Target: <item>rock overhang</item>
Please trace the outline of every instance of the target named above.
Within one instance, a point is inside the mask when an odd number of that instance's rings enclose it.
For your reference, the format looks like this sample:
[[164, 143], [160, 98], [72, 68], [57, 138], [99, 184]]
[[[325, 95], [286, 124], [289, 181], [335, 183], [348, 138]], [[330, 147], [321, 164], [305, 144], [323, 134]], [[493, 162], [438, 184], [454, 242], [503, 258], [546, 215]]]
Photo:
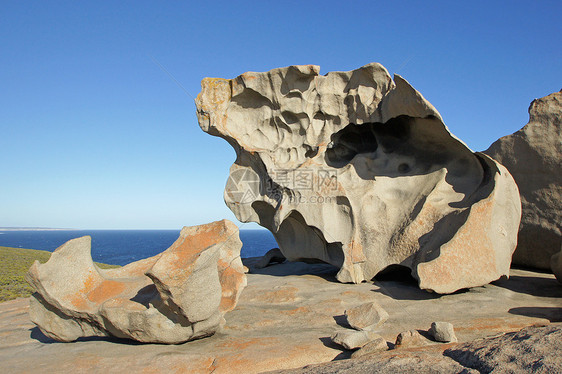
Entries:
[[[382, 65], [373, 63], [349, 72], [331, 72], [320, 77], [318, 67], [313, 65], [292, 66], [261, 73], [247, 72], [234, 79], [204, 79], [196, 101], [199, 124], [204, 131], [227, 140], [236, 150], [237, 157], [231, 169], [224, 196], [227, 204], [239, 220], [256, 222], [271, 230], [288, 260], [320, 260], [341, 267], [338, 279], [345, 282], [359, 282], [369, 279], [391, 264], [408, 266], [423, 288], [448, 294], [458, 289], [487, 283], [507, 273], [520, 215], [520, 205], [513, 180], [504, 168], [486, 156], [472, 152], [465, 144], [449, 132], [437, 110], [402, 77], [395, 75], [393, 80]], [[482, 273], [470, 274], [466, 269], [475, 270], [479, 261], [473, 257], [481, 258]], [[481, 221], [480, 227], [471, 223]]]

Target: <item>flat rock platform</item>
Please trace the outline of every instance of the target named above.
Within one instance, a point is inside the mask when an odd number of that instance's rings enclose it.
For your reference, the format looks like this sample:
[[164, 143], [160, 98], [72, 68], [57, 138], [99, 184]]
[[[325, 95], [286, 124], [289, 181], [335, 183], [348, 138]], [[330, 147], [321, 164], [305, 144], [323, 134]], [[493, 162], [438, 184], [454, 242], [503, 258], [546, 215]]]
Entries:
[[[248, 285], [241, 295], [237, 308], [226, 315], [227, 322], [220, 332], [211, 337], [178, 345], [141, 344], [126, 340], [99, 338], [85, 338], [72, 343], [59, 343], [44, 336], [28, 317], [28, 299], [21, 299], [0, 303], [0, 368], [3, 373], [48, 372], [129, 372], [154, 373], [186, 372], [193, 373], [255, 373], [302, 367], [307, 365], [349, 358], [351, 353], [332, 343], [329, 338], [335, 330], [347, 328], [344, 316], [345, 309], [370, 301], [377, 301], [389, 314], [391, 318], [377, 331], [392, 346], [399, 332], [415, 329], [428, 330], [432, 321], [447, 321], [453, 324], [460, 343], [522, 329], [527, 326], [562, 322], [562, 286], [551, 274], [512, 268], [509, 279], [502, 279], [485, 286], [441, 296], [420, 290], [408, 275], [400, 272], [387, 274], [373, 281], [360, 284], [342, 284], [335, 281], [336, 269], [325, 264], [284, 263], [257, 270], [253, 266], [257, 258], [243, 260], [252, 272], [248, 276]], [[443, 350], [452, 345], [436, 343], [422, 349]]]

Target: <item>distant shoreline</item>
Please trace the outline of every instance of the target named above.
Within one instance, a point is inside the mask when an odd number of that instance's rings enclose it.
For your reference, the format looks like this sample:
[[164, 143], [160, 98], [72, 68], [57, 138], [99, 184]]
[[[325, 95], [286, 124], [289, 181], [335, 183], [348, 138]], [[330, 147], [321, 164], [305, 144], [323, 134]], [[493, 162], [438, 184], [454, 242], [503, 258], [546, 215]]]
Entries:
[[[182, 231], [179, 229], [82, 229], [60, 228], [13, 228], [15, 227], [6, 228], [0, 227], [0, 232], [3, 231], [178, 231]], [[241, 231], [269, 231], [264, 228], [251, 228], [249, 229], [238, 229]]]
[[0, 227], [0, 231], [78, 231], [78, 229], [60, 228], [14, 228], [12, 227], [8, 228], [4, 228]]

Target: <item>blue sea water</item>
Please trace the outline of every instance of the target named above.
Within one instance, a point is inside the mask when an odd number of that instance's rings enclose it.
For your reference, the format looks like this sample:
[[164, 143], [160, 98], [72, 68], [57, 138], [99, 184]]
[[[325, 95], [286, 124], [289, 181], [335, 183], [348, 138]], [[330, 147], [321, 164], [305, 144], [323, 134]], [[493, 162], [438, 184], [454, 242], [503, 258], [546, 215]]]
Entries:
[[[31, 230], [5, 231], [0, 230], [0, 246], [35, 249], [53, 251], [68, 240], [87, 235], [92, 236], [92, 257], [94, 261], [108, 264], [123, 265], [158, 254], [168, 248], [179, 236], [179, 230], [67, 230], [35, 231]], [[271, 249], [278, 246], [272, 234], [266, 230], [240, 230], [240, 238], [243, 243], [241, 257], [252, 257], [261, 256]]]

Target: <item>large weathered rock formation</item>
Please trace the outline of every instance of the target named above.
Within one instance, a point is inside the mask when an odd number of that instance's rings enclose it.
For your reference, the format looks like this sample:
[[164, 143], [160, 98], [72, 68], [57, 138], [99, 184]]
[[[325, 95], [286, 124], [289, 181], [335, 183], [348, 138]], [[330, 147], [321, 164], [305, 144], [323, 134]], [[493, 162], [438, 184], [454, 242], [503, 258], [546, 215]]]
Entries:
[[483, 285], [508, 273], [520, 218], [520, 203], [516, 185], [506, 169], [486, 155], [475, 153], [449, 132], [436, 109], [404, 79], [396, 75], [393, 81], [383, 66], [374, 63], [349, 72], [332, 72], [320, 77], [318, 65], [292, 66], [263, 73], [248, 72], [234, 79], [204, 79], [196, 102], [200, 127], [207, 133], [226, 139], [234, 148], [238, 157], [231, 168], [224, 196], [227, 204], [240, 221], [256, 221], [273, 233], [283, 254], [290, 260], [319, 260], [341, 267], [337, 277], [342, 282], [359, 282], [370, 279], [390, 265], [397, 264], [409, 267], [422, 288], [447, 294], [462, 288]]
[[517, 246], [512, 263], [544, 269], [550, 269], [550, 257], [561, 249], [562, 241], [562, 91], [533, 101], [529, 108], [529, 122], [521, 129], [513, 134], [501, 138], [492, 144], [485, 153], [504, 165], [511, 173], [519, 188], [522, 205], [522, 215]]
[[175, 243], [159, 255], [115, 269], [105, 270], [98, 268], [92, 261], [90, 251], [91, 240], [89, 236], [71, 240], [54, 251], [47, 263], [34, 262], [26, 278], [36, 291], [31, 300], [30, 311], [31, 319], [47, 336], [60, 341], [73, 341], [80, 337], [95, 336], [111, 336], [155, 343], [180, 343], [214, 334], [224, 321], [223, 315], [234, 308], [240, 293], [247, 283], [240, 257], [241, 242], [238, 235], [238, 229], [232, 222], [224, 220], [200, 226], [184, 227]]

